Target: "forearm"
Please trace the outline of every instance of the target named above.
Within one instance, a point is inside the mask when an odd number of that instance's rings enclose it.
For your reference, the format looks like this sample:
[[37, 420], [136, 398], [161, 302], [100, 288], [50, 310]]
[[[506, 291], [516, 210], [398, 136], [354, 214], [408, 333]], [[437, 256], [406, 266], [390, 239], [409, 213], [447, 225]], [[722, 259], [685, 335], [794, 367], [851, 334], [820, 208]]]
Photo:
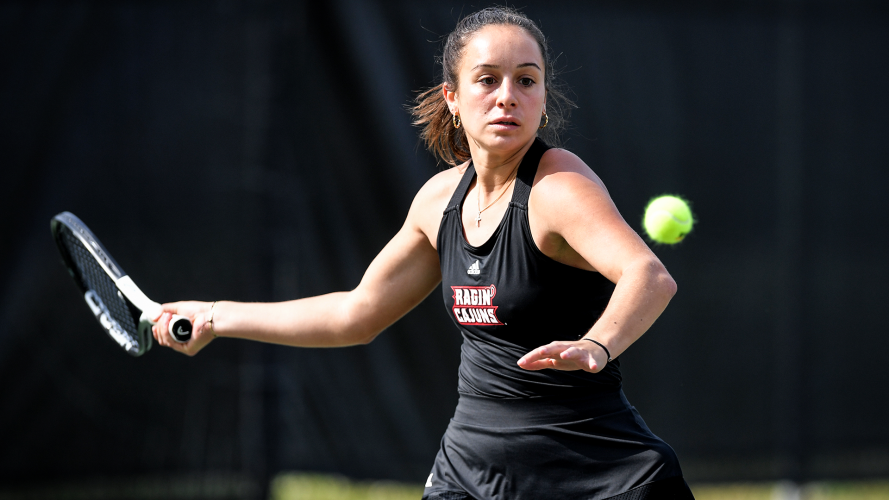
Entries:
[[350, 306], [350, 292], [337, 292], [319, 296], [278, 303], [248, 303], [221, 301], [216, 304], [213, 310], [213, 332], [219, 337], [231, 337], [299, 347], [335, 347], [368, 343], [385, 325], [362, 325]]
[[594, 339], [606, 345], [612, 358], [616, 358], [645, 333], [662, 313], [676, 292], [676, 283], [658, 260], [653, 258], [643, 260], [625, 269], [616, 286], [611, 299], [602, 315], [585, 337]]

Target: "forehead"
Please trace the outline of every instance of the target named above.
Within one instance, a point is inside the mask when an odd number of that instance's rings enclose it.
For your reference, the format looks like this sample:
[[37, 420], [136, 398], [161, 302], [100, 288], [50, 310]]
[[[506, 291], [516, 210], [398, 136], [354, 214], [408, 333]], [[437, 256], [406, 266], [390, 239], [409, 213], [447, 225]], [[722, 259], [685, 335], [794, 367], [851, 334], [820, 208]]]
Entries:
[[491, 64], [511, 66], [532, 62], [537, 63], [539, 67], [543, 68], [543, 57], [537, 41], [521, 27], [510, 25], [489, 25], [475, 32], [465, 46], [461, 66], [469, 70], [479, 64]]

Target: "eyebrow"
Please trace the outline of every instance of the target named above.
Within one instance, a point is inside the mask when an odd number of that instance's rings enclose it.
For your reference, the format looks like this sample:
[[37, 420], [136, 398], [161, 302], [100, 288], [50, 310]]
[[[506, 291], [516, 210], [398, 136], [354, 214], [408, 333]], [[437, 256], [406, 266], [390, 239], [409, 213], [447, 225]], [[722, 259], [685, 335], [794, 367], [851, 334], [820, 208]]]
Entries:
[[[479, 64], [472, 68], [472, 70], [479, 68], [486, 68], [499, 69], [500, 65], [487, 64]], [[530, 67], [534, 67], [540, 70], [539, 65], [533, 62], [528, 62], [517, 65], [517, 68]]]

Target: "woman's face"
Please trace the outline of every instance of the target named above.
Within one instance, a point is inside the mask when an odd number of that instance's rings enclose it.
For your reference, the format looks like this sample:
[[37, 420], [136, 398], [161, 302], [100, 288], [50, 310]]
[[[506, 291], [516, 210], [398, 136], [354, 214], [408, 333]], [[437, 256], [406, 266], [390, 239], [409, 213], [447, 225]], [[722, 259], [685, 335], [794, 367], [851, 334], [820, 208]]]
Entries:
[[509, 25], [489, 25], [477, 32], [466, 45], [459, 66], [457, 89], [443, 89], [451, 112], [459, 115], [471, 148], [481, 148], [493, 153], [498, 152], [507, 154], [525, 145], [536, 135], [545, 107], [544, 62], [538, 43], [521, 28]]

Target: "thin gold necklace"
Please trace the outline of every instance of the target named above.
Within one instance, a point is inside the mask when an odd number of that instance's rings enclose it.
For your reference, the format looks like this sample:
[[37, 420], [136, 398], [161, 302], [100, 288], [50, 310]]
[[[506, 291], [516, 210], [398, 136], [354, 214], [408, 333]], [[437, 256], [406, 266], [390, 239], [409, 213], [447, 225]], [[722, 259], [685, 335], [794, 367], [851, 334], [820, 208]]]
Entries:
[[[483, 212], [489, 208], [498, 201], [505, 193], [508, 189], [510, 185], [514, 182], [516, 177], [513, 177], [507, 184], [506, 186], [493, 202], [492, 202], [484, 208], [480, 208], [480, 196], [481, 190], [480, 183], [477, 182], [477, 207], [478, 213], [476, 219], [477, 227], [480, 227], [481, 217], [482, 212]], [[514, 170], [511, 176], [517, 173], [518, 165]]]

